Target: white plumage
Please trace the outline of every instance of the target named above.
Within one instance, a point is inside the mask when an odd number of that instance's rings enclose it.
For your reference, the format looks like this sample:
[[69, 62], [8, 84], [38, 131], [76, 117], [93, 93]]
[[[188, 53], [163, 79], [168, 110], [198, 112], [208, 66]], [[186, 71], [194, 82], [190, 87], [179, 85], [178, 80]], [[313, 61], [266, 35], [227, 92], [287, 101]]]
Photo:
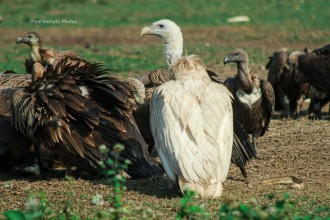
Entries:
[[221, 195], [222, 191], [222, 183], [226, 178], [228, 173], [231, 157], [233, 141], [233, 115], [231, 95], [227, 88], [217, 83], [212, 82], [209, 77], [201, 60], [196, 56], [192, 55], [187, 57], [180, 58], [171, 66], [170, 70], [173, 75], [173, 80], [167, 82], [157, 88], [152, 95], [150, 110], [150, 120], [152, 133], [155, 140], [155, 145], [167, 175], [172, 180], [177, 182], [182, 193], [185, 186], [196, 192], [202, 197], [216, 197]]

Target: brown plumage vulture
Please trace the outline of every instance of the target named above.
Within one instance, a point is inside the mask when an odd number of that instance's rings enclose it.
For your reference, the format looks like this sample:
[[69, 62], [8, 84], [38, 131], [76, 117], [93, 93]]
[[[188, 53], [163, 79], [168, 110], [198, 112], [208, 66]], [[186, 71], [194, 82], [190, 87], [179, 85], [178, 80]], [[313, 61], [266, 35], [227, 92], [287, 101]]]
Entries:
[[33, 144], [31, 140], [27, 138], [20, 132], [15, 129], [11, 124], [11, 117], [9, 101], [7, 94], [8, 89], [18, 87], [27, 86], [31, 81], [31, 75], [16, 74], [11, 71], [6, 71], [0, 75], [0, 139], [0, 171], [6, 171], [10, 170], [15, 166], [22, 162], [26, 159], [32, 154], [33, 148]]
[[[144, 141], [138, 129], [132, 114], [133, 109], [136, 108], [136, 104], [130, 92], [131, 88], [127, 83], [108, 76], [103, 76], [107, 71], [99, 64], [87, 63], [81, 66], [79, 62], [74, 65], [67, 63], [68, 57], [58, 62], [56, 67], [49, 65], [41, 77], [26, 87], [5, 89], [3, 98], [10, 100], [11, 124], [19, 131], [23, 133], [25, 137], [50, 149], [56, 153], [67, 168], [67, 172], [70, 172], [72, 166], [77, 167], [78, 171], [83, 171], [93, 175], [98, 175], [101, 169], [99, 163], [109, 157], [113, 159], [117, 158], [121, 161], [128, 159], [132, 162], [127, 172], [132, 178], [140, 178], [163, 174], [162, 170], [150, 158]], [[120, 154], [111, 150], [115, 144], [122, 144], [125, 148]], [[108, 155], [101, 154], [99, 146], [104, 143], [110, 150]]]
[[275, 97], [273, 89], [271, 85], [268, 81], [259, 79], [257, 75], [250, 70], [249, 65], [248, 54], [243, 50], [237, 47], [224, 58], [224, 64], [232, 62], [237, 64], [238, 71], [236, 76], [227, 78], [224, 83], [234, 97], [234, 102], [233, 106], [234, 110], [234, 118], [238, 120], [243, 126], [246, 132], [252, 135], [254, 145], [256, 148], [256, 143], [255, 138], [264, 135], [269, 126], [275, 103]]
[[38, 33], [34, 32], [30, 32], [26, 34], [17, 38], [16, 41], [17, 44], [23, 43], [29, 45], [31, 50], [30, 51], [30, 58], [25, 60], [25, 66], [26, 70], [28, 73], [32, 73], [33, 68], [33, 64], [37, 62], [41, 63], [45, 68], [48, 65], [52, 65], [56, 66], [57, 63], [62, 59], [66, 57], [70, 57], [70, 63], [75, 64], [79, 62], [81, 66], [82, 65], [87, 62], [80, 57], [80, 56], [75, 53], [71, 51], [59, 51], [54, 49], [46, 48], [42, 47], [42, 42], [41, 37]]
[[305, 52], [301, 51], [290, 51], [282, 50], [274, 52], [266, 65], [266, 69], [268, 69], [268, 75], [267, 79], [273, 87], [275, 95], [275, 111], [281, 111], [283, 116], [288, 116], [299, 117], [300, 109], [304, 100], [307, 96], [309, 91], [309, 83], [301, 83], [296, 81], [295, 76], [298, 66], [298, 57], [306, 52], [308, 48], [306, 48]]
[[310, 84], [316, 88], [321, 91], [325, 91], [330, 92], [330, 44], [329, 44], [321, 48], [315, 50], [311, 52], [300, 55], [298, 59], [298, 70], [296, 76], [295, 74], [295, 79], [299, 82], [305, 82]]
[[[164, 54], [168, 67], [172, 64], [179, 58], [182, 56], [183, 48], [183, 36], [180, 27], [173, 21], [166, 19], [162, 19], [151, 24], [153, 25], [142, 28], [141, 32], [141, 36], [149, 35], [153, 35], [161, 37], [164, 43]], [[232, 161], [241, 171], [244, 177], [247, 177], [247, 173], [245, 167], [247, 162], [257, 157], [256, 152], [248, 136], [238, 121], [234, 121], [234, 143], [233, 148]], [[144, 84], [146, 88], [146, 106], [150, 101], [150, 97], [155, 88], [170, 80], [172, 76], [171, 72], [167, 69], [158, 69], [150, 72], [148, 75], [144, 76], [140, 79]], [[149, 114], [148, 110], [141, 109], [140, 111], [138, 110], [139, 115], [137, 115], [136, 120], [139, 121], [138, 125], [141, 132], [149, 145], [149, 149], [153, 147], [154, 141], [151, 134], [150, 127], [146, 122], [150, 122], [148, 118]], [[223, 81], [219, 76], [219, 75], [209, 70], [206, 71], [212, 81], [223, 85]], [[143, 116], [146, 118], [140, 119], [137, 118]]]
[[150, 111], [150, 120], [152, 133], [155, 141], [155, 146], [159, 155], [168, 178], [177, 183], [182, 193], [187, 188], [196, 192], [202, 197], [219, 197], [222, 193], [222, 182], [224, 182], [228, 173], [231, 158], [233, 141], [233, 115], [231, 94], [225, 86], [211, 81], [201, 60], [196, 56], [192, 55], [187, 57], [180, 58], [172, 64], [170, 71], [173, 75], [172, 80], [168, 81], [156, 88], [151, 98]]

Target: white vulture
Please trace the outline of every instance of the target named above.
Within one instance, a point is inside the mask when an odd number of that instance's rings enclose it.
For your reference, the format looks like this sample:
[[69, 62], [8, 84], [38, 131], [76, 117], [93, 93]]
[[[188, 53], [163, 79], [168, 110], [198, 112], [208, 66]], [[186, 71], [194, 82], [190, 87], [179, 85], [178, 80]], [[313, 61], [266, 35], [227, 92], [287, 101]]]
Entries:
[[[1, 106], [1, 115], [8, 116], [13, 128], [25, 136], [30, 142], [37, 143], [56, 153], [67, 168], [67, 174], [71, 174], [71, 168], [76, 167], [78, 172], [84, 172], [93, 175], [99, 175], [101, 170], [100, 163], [108, 158], [122, 160], [129, 159], [132, 163], [128, 168], [127, 173], [133, 178], [139, 178], [163, 175], [163, 172], [149, 156], [146, 145], [139, 131], [131, 112], [137, 107], [131, 92], [132, 88], [128, 83], [109, 76], [103, 76], [109, 72], [100, 64], [87, 63], [81, 66], [80, 63], [73, 64], [69, 63], [69, 57], [59, 61], [55, 68], [51, 65], [31, 83], [26, 80], [27, 75], [15, 76], [20, 78], [24, 77], [25, 84], [22, 83], [21, 87], [7, 87], [0, 90], [1, 101], [6, 104]], [[113, 151], [114, 144], [121, 144], [126, 148], [120, 153]], [[109, 153], [105, 155], [101, 153], [99, 147], [103, 143], [109, 148]]]
[[[155, 35], [162, 38], [164, 45], [164, 54], [168, 67], [182, 56], [183, 48], [183, 36], [180, 27], [173, 21], [166, 19], [162, 19], [151, 24], [153, 25], [142, 28], [141, 32], [141, 36], [148, 35]], [[252, 144], [248, 135], [244, 130], [238, 120], [234, 120], [234, 141], [232, 158], [232, 162], [238, 166], [244, 177], [247, 177], [247, 173], [245, 167], [247, 162], [254, 158], [257, 158], [256, 152]], [[148, 98], [154, 89], [158, 86], [171, 79], [171, 73], [166, 69], [153, 70], [148, 74], [140, 79], [144, 84], [146, 88], [146, 106], [151, 101]], [[137, 110], [134, 116], [141, 132], [149, 146], [149, 150], [154, 144], [149, 125], [146, 123], [150, 120], [146, 117], [149, 116], [148, 108]], [[217, 74], [211, 71], [207, 70], [207, 73], [210, 79], [216, 83], [223, 84], [223, 82]]]
[[246, 132], [252, 135], [254, 147], [256, 147], [256, 138], [264, 135], [268, 128], [274, 108], [275, 102], [275, 95], [272, 86], [268, 81], [259, 79], [257, 75], [249, 68], [248, 54], [242, 48], [236, 48], [224, 58], [224, 64], [232, 62], [237, 64], [237, 74], [233, 77], [228, 77], [224, 83], [235, 98], [234, 105], [234, 116], [243, 126]]
[[59, 51], [54, 49], [42, 47], [42, 41], [41, 37], [38, 33], [34, 32], [28, 32], [27, 34], [20, 36], [16, 39], [16, 44], [24, 43], [30, 46], [30, 58], [25, 60], [25, 66], [26, 70], [28, 73], [32, 73], [33, 69], [33, 64], [37, 62], [41, 63], [45, 68], [48, 65], [52, 65], [55, 67], [58, 62], [66, 57], [69, 57], [68, 63], [75, 64], [79, 62], [81, 66], [82, 65], [88, 62], [87, 61], [83, 60], [79, 55], [71, 51]]
[[156, 148], [168, 178], [177, 182], [182, 193], [185, 188], [195, 191], [202, 197], [219, 197], [222, 193], [222, 182], [224, 182], [228, 173], [231, 158], [233, 141], [233, 118], [232, 99], [230, 93], [225, 86], [219, 84], [211, 81], [202, 62], [197, 56], [192, 55], [180, 58], [170, 66], [170, 71], [172, 80], [168, 81], [156, 88], [151, 98], [150, 109], [150, 122], [152, 134], [154, 138]]

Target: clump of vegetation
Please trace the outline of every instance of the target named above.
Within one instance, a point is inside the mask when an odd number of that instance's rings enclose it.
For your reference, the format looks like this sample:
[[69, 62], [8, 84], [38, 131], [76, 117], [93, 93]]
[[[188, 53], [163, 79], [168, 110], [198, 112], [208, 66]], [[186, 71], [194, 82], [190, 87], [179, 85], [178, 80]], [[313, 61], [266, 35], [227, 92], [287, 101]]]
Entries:
[[185, 218], [190, 219], [196, 219], [197, 215], [198, 217], [199, 220], [202, 216], [204, 218], [202, 219], [209, 218], [209, 214], [204, 211], [200, 206], [192, 205], [190, 204], [194, 196], [195, 198], [196, 194], [196, 193], [190, 190], [186, 189], [185, 188], [183, 198], [181, 199], [180, 206], [181, 206], [180, 210], [177, 214], [176, 218], [174, 219], [178, 220], [185, 219]]
[[[128, 165], [130, 164], [130, 161], [126, 159], [123, 163], [117, 159], [113, 160], [109, 158], [104, 162], [99, 163], [103, 169], [102, 174], [106, 179], [106, 183], [113, 187], [113, 192], [109, 198], [110, 206], [109, 212], [104, 212], [97, 213], [98, 218], [114, 219], [118, 220], [123, 219], [123, 216], [127, 213], [127, 209], [124, 206], [122, 201], [124, 193], [126, 189], [125, 184], [126, 179], [123, 177], [122, 172], [128, 169]], [[114, 146], [115, 147], [111, 150], [115, 153], [120, 154], [124, 150], [124, 146], [119, 144]], [[103, 144], [100, 148], [102, 152], [106, 155], [108, 154], [108, 149]], [[111, 167], [111, 169], [108, 168]]]
[[270, 204], [265, 206], [259, 206], [256, 200], [253, 205], [249, 205], [243, 203], [237, 206], [235, 206], [227, 202], [220, 206], [218, 215], [219, 219], [233, 220], [240, 219], [267, 219], [271, 220], [292, 219], [298, 220], [309, 219], [317, 219], [319, 220], [324, 219], [328, 219], [327, 214], [330, 210], [329, 207], [320, 207], [316, 210], [308, 215], [302, 216], [296, 213], [297, 211], [298, 205], [295, 201], [291, 201], [289, 194], [284, 194], [283, 199], [277, 200], [274, 204]]

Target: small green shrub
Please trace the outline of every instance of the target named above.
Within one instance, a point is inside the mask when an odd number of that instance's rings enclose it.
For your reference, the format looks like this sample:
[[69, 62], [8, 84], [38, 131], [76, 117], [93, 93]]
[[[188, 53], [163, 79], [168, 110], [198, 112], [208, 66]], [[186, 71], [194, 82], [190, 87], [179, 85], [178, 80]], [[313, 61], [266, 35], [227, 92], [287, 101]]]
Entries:
[[209, 214], [204, 211], [200, 206], [192, 205], [190, 204], [194, 196], [195, 198], [196, 194], [196, 193], [192, 191], [188, 190], [184, 190], [184, 194], [183, 197], [180, 202], [180, 206], [181, 206], [180, 210], [177, 214], [175, 219], [178, 220], [185, 219], [199, 219], [202, 217], [204, 218], [202, 219], [209, 218]]
[[[105, 176], [107, 184], [113, 187], [113, 192], [108, 199], [111, 205], [108, 214], [103, 212], [104, 213], [97, 213], [98, 217], [102, 217], [102, 218], [106, 217], [108, 219], [114, 219], [118, 220], [123, 219], [124, 214], [127, 214], [127, 210], [124, 206], [122, 201], [124, 192], [125, 192], [126, 188], [124, 184], [126, 180], [122, 174], [123, 171], [128, 169], [128, 166], [130, 163], [129, 159], [122, 162], [117, 159], [113, 160], [109, 158], [105, 162], [101, 162], [100, 164], [103, 170], [101, 174]], [[120, 152], [124, 150], [124, 146], [118, 144], [114, 146], [112, 151], [115, 153], [120, 154]], [[109, 149], [104, 146], [99, 147], [103, 153], [107, 155]]]

